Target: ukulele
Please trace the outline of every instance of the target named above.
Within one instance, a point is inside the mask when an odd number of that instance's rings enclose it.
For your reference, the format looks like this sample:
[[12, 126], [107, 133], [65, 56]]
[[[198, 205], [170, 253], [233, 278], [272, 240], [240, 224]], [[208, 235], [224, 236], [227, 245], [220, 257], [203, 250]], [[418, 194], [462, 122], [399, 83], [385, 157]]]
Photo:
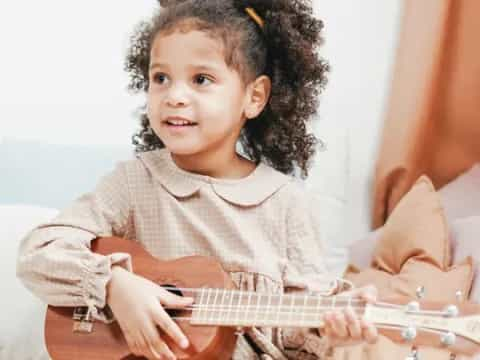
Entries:
[[[480, 336], [480, 305], [469, 303], [448, 305], [432, 302], [410, 302], [406, 298], [368, 304], [362, 300], [340, 295], [328, 297], [312, 294], [266, 294], [236, 290], [233, 282], [217, 261], [212, 258], [201, 256], [189, 256], [170, 261], [162, 261], [153, 257], [136, 242], [116, 237], [98, 238], [92, 242], [92, 251], [105, 255], [117, 252], [130, 253], [135, 273], [152, 281], [181, 296], [192, 296], [195, 300], [191, 306], [180, 310], [167, 310], [190, 341], [190, 348], [182, 349], [158, 328], [164, 340], [178, 359], [189, 359], [194, 360], [213, 359], [226, 360], [231, 358], [236, 343], [237, 327], [263, 326], [268, 327], [322, 327], [324, 312], [349, 306], [359, 315], [378, 326], [379, 332], [400, 343], [407, 342], [414, 346], [423, 345], [443, 347], [456, 354], [471, 355], [477, 352]], [[45, 323], [45, 337], [47, 349], [53, 360], [73, 360], [140, 359], [131, 353], [117, 322], [108, 323], [93, 320], [86, 307], [60, 307], [48, 306]]]

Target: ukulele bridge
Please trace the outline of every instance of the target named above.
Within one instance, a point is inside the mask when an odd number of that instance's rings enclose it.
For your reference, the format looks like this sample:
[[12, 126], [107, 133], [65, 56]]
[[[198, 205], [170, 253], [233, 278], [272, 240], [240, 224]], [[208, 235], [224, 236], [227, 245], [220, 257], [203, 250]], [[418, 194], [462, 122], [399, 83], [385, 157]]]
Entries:
[[93, 330], [93, 324], [94, 320], [88, 307], [75, 307], [73, 313], [72, 317], [73, 321], [73, 327], [72, 331], [80, 333], [91, 333]]

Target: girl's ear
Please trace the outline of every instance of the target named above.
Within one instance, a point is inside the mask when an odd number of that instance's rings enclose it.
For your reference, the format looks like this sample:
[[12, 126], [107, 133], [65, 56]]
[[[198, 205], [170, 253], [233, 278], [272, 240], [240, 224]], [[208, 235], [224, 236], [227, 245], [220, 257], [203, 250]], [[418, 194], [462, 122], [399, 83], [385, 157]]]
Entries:
[[247, 103], [245, 109], [245, 115], [247, 119], [251, 119], [256, 117], [262, 112], [268, 101], [270, 96], [271, 90], [271, 80], [267, 75], [262, 75], [254, 80], [249, 86], [247, 94]]

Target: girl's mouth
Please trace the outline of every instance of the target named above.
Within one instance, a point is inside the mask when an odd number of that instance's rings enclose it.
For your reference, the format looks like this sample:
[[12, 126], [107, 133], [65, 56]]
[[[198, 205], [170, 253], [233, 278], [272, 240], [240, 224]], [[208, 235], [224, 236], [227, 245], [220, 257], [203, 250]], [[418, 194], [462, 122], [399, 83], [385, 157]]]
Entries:
[[184, 127], [189, 126], [189, 127], [198, 125], [197, 124], [197, 123], [186, 119], [180, 118], [170, 117], [172, 118], [167, 118], [164, 122], [169, 126], [180, 127]]
[[187, 121], [171, 120], [167, 120], [166, 123], [167, 125], [172, 126], [194, 126], [198, 124], [196, 123]]

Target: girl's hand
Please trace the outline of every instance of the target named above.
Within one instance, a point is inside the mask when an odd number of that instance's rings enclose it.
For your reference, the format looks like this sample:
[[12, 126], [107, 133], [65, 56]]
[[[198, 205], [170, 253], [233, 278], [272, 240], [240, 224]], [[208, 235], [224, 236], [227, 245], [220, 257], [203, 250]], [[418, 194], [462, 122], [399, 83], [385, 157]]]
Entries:
[[112, 269], [112, 277], [107, 286], [107, 302], [120, 326], [129, 347], [134, 355], [146, 357], [150, 359], [177, 359], [173, 353], [159, 335], [158, 326], [176, 342], [182, 348], [188, 347], [188, 340], [175, 322], [171, 319], [162, 306], [180, 309], [193, 303], [194, 298], [181, 297], [171, 293], [149, 280], [129, 272], [115, 265]]
[[[369, 343], [373, 343], [377, 340], [378, 334], [377, 330], [374, 325], [358, 317], [355, 313], [352, 308], [347, 308], [343, 309], [325, 313], [324, 318], [325, 326], [320, 329], [320, 333], [328, 338], [329, 345], [332, 347], [350, 345], [363, 341], [367, 341]], [[377, 295], [377, 289], [373, 286], [368, 286], [343, 293], [338, 296], [351, 296], [354, 298], [359, 298], [371, 303], [376, 301]]]

